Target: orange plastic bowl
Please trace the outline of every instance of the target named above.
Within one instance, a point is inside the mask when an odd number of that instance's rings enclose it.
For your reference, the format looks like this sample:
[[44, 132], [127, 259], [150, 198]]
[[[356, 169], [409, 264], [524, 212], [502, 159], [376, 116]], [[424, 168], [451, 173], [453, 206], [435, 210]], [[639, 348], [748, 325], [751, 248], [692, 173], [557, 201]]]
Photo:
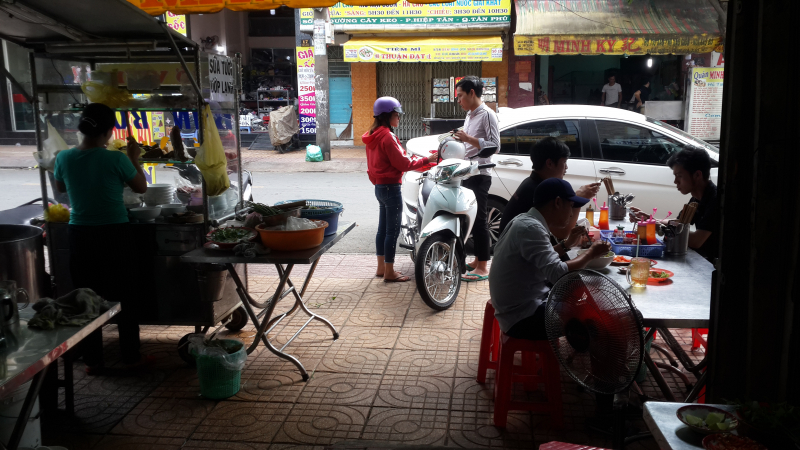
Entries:
[[312, 220], [320, 224], [318, 228], [306, 230], [288, 231], [266, 230], [266, 226], [263, 224], [256, 225], [256, 230], [259, 234], [262, 242], [264, 246], [276, 251], [293, 251], [309, 249], [319, 246], [323, 242], [325, 229], [328, 227], [328, 222], [319, 220]]

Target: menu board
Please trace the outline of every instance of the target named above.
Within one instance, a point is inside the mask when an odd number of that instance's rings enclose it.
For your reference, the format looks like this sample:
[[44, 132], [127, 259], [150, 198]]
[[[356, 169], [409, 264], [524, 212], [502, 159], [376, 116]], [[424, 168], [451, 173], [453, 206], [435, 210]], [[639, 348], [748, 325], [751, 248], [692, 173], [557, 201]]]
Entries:
[[314, 51], [313, 47], [296, 47], [298, 87], [298, 102], [300, 125], [299, 134], [316, 134], [316, 111], [315, 86]]
[[722, 112], [724, 68], [693, 68], [690, 72], [690, 76], [688, 93], [689, 98], [685, 123], [685, 131], [697, 138], [705, 140], [720, 140]]

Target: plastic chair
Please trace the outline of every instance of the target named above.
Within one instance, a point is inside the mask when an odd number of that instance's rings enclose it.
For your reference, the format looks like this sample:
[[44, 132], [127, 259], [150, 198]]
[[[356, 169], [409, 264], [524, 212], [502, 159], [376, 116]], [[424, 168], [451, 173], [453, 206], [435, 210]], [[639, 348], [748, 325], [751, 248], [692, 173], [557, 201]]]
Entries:
[[486, 382], [486, 375], [488, 369], [496, 371], [499, 358], [499, 346], [501, 330], [497, 321], [494, 315], [495, 313], [491, 300], [488, 300], [485, 307], [480, 345], [478, 372], [476, 381], [482, 384]]
[[[552, 418], [552, 423], [555, 428], [563, 428], [563, 410], [560, 371], [560, 366], [548, 340], [536, 341], [512, 338], [502, 332], [500, 340], [500, 356], [498, 362], [494, 396], [495, 400], [494, 413], [494, 425], [503, 429], [506, 425], [508, 412], [514, 410], [541, 412], [549, 413]], [[540, 383], [545, 385], [546, 402], [530, 402], [512, 401], [511, 396], [514, 382], [523, 382], [527, 390], [537, 387]], [[522, 352], [522, 366], [514, 366], [514, 357], [517, 352]], [[533, 363], [538, 357], [538, 364]]]
[[693, 351], [698, 349], [701, 346], [707, 350], [707, 340], [701, 336], [704, 334], [707, 335], [709, 331], [707, 328], [691, 328], [692, 336], [692, 346], [691, 348]]

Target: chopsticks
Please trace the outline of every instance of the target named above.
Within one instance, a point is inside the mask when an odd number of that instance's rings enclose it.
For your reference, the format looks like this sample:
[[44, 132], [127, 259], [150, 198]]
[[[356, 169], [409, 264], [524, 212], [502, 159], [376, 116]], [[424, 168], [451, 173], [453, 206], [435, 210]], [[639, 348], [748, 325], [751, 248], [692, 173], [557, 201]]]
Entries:
[[685, 224], [690, 224], [696, 212], [698, 206], [698, 202], [692, 202], [688, 204], [685, 204], [680, 214], [679, 219], [680, 223]]
[[608, 195], [613, 195], [614, 193], [613, 183], [609, 177], [606, 177], [601, 180], [606, 188]]

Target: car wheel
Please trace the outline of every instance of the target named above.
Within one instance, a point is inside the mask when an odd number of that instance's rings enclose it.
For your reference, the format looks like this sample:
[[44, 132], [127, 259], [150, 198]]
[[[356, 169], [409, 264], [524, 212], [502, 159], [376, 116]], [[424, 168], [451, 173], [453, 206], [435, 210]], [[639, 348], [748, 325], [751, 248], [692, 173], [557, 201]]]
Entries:
[[499, 200], [494, 198], [489, 198], [487, 204], [487, 219], [491, 242], [491, 249], [493, 249], [500, 236], [500, 226], [503, 212], [505, 208], [506, 204]]

